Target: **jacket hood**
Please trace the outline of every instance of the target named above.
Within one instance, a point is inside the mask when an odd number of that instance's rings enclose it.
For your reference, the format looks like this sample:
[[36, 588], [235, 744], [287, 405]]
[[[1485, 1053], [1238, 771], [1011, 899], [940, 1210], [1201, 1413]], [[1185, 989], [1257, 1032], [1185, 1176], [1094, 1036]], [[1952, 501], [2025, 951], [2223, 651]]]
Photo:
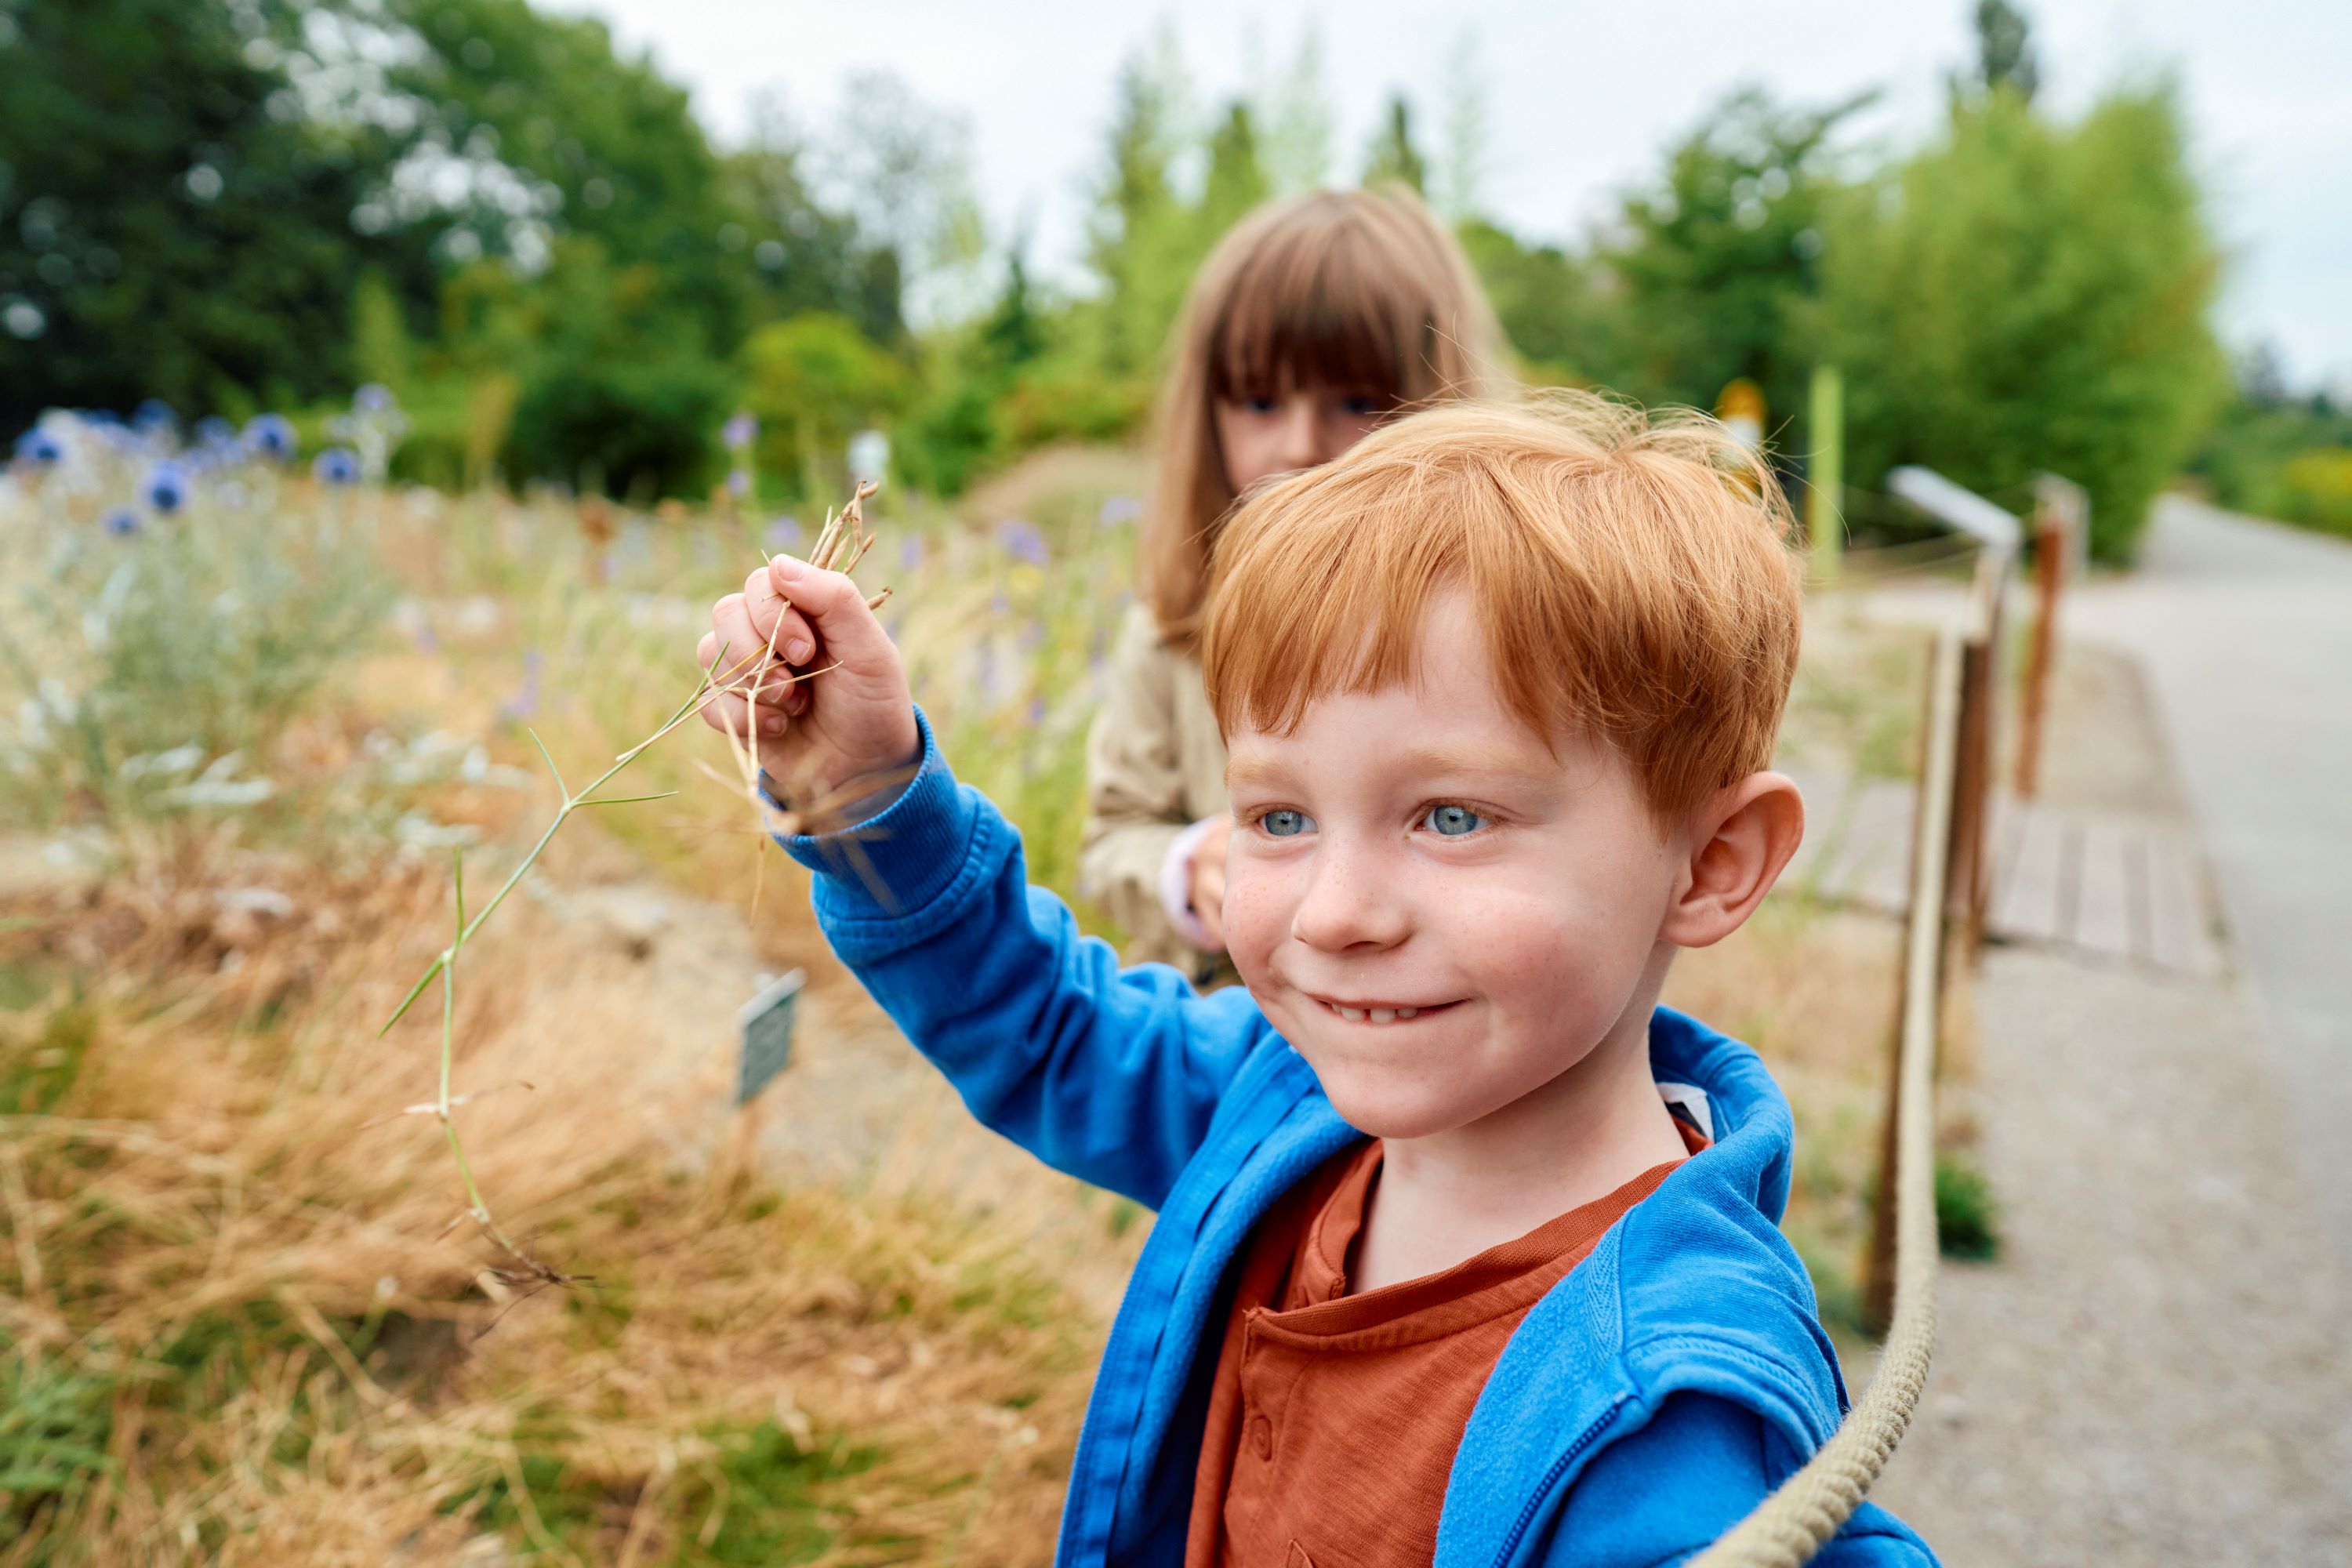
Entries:
[[1704, 1090], [1717, 1142], [1685, 1163], [1605, 1235], [1599, 1247], [1528, 1314], [1499, 1361], [1473, 1414], [1455, 1459], [1438, 1540], [1438, 1564], [1502, 1564], [1536, 1531], [1593, 1451], [1644, 1425], [1670, 1394], [1692, 1391], [1719, 1396], [1758, 1413], [1793, 1466], [1833, 1433], [1848, 1405], [1833, 1347], [1821, 1326], [1809, 1275], [1776, 1226], [1788, 1200], [1794, 1127], [1789, 1106], [1754, 1050], [1677, 1012], [1659, 1008], [1651, 1027], [1654, 1076]]

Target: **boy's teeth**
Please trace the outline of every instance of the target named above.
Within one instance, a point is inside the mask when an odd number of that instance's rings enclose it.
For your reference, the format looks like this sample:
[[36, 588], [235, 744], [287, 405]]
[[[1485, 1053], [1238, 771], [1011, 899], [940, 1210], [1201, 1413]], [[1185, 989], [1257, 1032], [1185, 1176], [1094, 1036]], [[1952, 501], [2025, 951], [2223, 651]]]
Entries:
[[1416, 1007], [1380, 1008], [1356, 1008], [1336, 1004], [1328, 1004], [1343, 1020], [1350, 1022], [1369, 1022], [1375, 1025], [1383, 1025], [1414, 1018], [1420, 1010]]
[[1394, 1010], [1394, 1017], [1400, 1020], [1406, 1020], [1417, 1016], [1418, 1008], [1404, 1007]]
[[1365, 1020], [1365, 1010], [1352, 1008], [1334, 1004], [1335, 1009], [1345, 1021], [1357, 1022]]
[[1373, 1008], [1369, 1010], [1369, 1019], [1373, 1024], [1387, 1024], [1393, 1021], [1397, 1016], [1395, 1009]]

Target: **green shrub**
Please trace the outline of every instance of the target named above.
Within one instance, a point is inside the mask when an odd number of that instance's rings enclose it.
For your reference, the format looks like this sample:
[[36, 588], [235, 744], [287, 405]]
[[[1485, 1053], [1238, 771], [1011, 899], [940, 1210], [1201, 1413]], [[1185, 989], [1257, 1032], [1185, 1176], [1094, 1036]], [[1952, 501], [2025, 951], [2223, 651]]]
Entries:
[[1935, 1173], [1935, 1193], [1941, 1253], [1946, 1257], [1974, 1261], [1989, 1261], [1997, 1257], [2000, 1247], [1997, 1228], [1999, 1207], [1987, 1177], [1972, 1164], [1955, 1155], [1938, 1154]]
[[2282, 513], [2286, 520], [2352, 535], [2352, 448], [2337, 447], [2307, 451], [2289, 460], [2280, 471], [2285, 504]]
[[608, 353], [600, 348], [551, 354], [531, 368], [515, 406], [509, 451], [513, 473], [558, 477], [584, 489], [622, 496], [688, 495], [698, 492], [712, 476], [711, 442], [733, 400], [733, 379], [726, 367], [687, 349], [640, 357]]

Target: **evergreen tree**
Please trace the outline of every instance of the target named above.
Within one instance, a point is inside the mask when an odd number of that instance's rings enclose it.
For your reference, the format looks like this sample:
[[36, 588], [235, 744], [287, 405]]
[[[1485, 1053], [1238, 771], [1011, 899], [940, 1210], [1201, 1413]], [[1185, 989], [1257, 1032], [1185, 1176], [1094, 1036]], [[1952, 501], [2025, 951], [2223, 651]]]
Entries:
[[1409, 105], [1401, 93], [1391, 97], [1387, 116], [1372, 145], [1364, 177], [1366, 186], [1386, 182], [1401, 183], [1419, 194], [1426, 192], [1427, 165], [1412, 140]]
[[1270, 184], [1260, 155], [1255, 118], [1246, 103], [1235, 100], [1212, 135], [1209, 143], [1209, 163], [1202, 204], [1201, 225], [1213, 238], [1266, 199]]
[[2009, 88], [2029, 102], [2034, 98], [2039, 87], [2039, 66], [2032, 45], [2030, 23], [2023, 14], [2005, 0], [1979, 0], [1972, 16], [1979, 54], [1978, 83], [1988, 91]]

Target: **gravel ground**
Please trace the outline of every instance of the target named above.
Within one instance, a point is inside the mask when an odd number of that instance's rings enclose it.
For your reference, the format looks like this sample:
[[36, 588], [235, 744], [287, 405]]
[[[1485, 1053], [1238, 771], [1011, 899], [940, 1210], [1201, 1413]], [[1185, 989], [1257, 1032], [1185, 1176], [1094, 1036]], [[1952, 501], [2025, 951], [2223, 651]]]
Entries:
[[1938, 1358], [1916, 1424], [1873, 1496], [1913, 1522], [1951, 1564], [2352, 1564], [2352, 1281], [2329, 1244], [2300, 1147], [2279, 1113], [2280, 1093], [2243, 1000], [2228, 985], [2087, 965], [2053, 954], [2013, 950], [1990, 953], [1979, 984], [1983, 1162], [2003, 1203], [2001, 1261], [1944, 1269]]

